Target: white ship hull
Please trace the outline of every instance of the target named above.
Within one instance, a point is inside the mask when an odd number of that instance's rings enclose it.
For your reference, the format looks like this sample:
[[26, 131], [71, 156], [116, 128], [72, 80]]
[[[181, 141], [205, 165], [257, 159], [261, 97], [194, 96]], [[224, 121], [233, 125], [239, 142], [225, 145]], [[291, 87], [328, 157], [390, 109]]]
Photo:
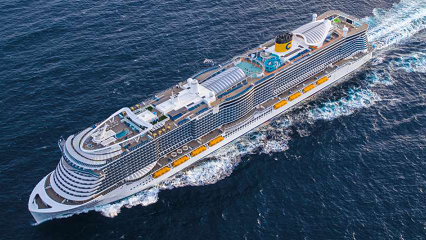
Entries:
[[48, 197], [44, 188], [44, 184], [47, 176], [41, 180], [32, 192], [30, 199], [34, 199], [35, 194], [39, 194], [51, 208], [45, 209], [40, 209], [32, 210], [31, 203], [29, 203], [29, 208], [35, 220], [39, 223], [55, 218], [60, 218], [79, 213], [88, 211], [100, 206], [115, 202], [130, 196], [139, 192], [157, 185], [168, 178], [196, 163], [215, 151], [238, 138], [246, 133], [290, 109], [301, 102], [346, 77], [358, 69], [372, 58], [372, 51], [361, 57], [327, 75], [329, 80], [302, 95], [293, 101], [289, 101], [286, 105], [276, 110], [271, 107], [258, 112], [253, 116], [232, 129], [227, 129], [223, 135], [225, 139], [212, 147], [207, 148], [207, 150], [192, 158], [157, 178], [152, 178], [152, 176], [148, 175], [135, 182], [127, 183], [105, 195], [103, 195], [82, 205], [68, 205], [60, 204], [52, 200]]

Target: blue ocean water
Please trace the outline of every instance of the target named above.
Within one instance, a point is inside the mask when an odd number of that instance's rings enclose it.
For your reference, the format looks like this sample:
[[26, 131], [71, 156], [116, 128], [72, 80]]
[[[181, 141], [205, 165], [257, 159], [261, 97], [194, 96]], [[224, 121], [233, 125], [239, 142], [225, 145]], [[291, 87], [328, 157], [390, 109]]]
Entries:
[[[426, 173], [425, 169], [426, 125], [426, 29], [426, 0], [387, 1], [382, 0], [280, 1], [134, 1], [11, 1], [0, 2], [0, 103], [2, 119], [0, 130], [0, 202], [3, 207], [0, 213], [0, 239], [426, 239]], [[103, 119], [123, 106], [129, 106], [185, 79], [199, 70], [226, 60], [273, 37], [284, 30], [290, 30], [311, 19], [311, 13], [321, 13], [330, 9], [338, 9], [360, 17], [370, 24], [369, 40], [376, 48], [374, 60], [346, 81], [267, 125], [253, 131], [217, 153], [208, 161], [177, 176], [165, 183], [119, 202], [67, 218], [36, 225], [27, 209], [28, 197], [37, 182], [56, 167], [61, 154], [56, 143], [61, 136], [67, 136]]]

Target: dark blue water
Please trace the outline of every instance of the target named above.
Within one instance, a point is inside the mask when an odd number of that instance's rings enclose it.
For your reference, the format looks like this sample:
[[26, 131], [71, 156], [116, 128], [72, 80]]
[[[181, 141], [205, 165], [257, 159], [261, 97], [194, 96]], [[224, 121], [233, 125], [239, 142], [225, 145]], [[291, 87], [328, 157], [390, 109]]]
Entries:
[[[424, 0], [396, 1], [381, 0], [283, 1], [248, 1], [244, 0], [202, 1], [9, 1], [0, 2], [0, 101], [1, 113], [0, 140], [0, 239], [426, 239], [426, 42], [426, 4]], [[64, 219], [50, 221], [37, 226], [27, 210], [28, 197], [38, 181], [56, 167], [61, 154], [56, 143], [61, 136], [67, 136], [105, 118], [123, 106], [130, 106], [187, 78], [195, 72], [209, 66], [202, 62], [210, 58], [217, 64], [272, 38], [284, 30], [290, 30], [310, 20], [312, 13], [321, 13], [330, 9], [339, 9], [360, 17], [371, 25], [369, 39], [377, 48], [373, 62], [346, 81], [271, 123], [253, 131], [214, 155], [212, 159], [175, 177], [168, 182], [118, 203]]]

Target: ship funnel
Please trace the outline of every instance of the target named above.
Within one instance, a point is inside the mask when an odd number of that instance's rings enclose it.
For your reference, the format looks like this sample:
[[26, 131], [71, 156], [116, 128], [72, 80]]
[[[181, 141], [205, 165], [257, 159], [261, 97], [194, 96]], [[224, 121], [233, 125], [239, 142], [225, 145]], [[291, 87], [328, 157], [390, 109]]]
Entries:
[[315, 22], [317, 18], [317, 14], [315, 13], [313, 14], [312, 15], [312, 21]]
[[275, 51], [278, 52], [285, 52], [291, 49], [292, 45], [293, 35], [292, 33], [286, 32], [285, 34], [281, 34], [276, 37], [275, 42]]
[[349, 30], [346, 26], [343, 28], [343, 37], [346, 37]]

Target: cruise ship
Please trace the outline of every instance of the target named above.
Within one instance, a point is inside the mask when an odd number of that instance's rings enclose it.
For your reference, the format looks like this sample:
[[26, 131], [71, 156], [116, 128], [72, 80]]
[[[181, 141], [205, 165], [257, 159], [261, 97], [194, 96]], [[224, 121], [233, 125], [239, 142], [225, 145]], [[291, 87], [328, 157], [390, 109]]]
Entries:
[[62, 155], [56, 168], [45, 176], [35, 187], [30, 196], [28, 206], [30, 212], [38, 223], [55, 218], [68, 216], [118, 201], [156, 185], [177, 173], [197, 163], [210, 154], [260, 125], [280, 115], [336, 82], [343, 79], [369, 61], [372, 57], [372, 48], [367, 42], [366, 34], [368, 25], [345, 13], [332, 10], [319, 15], [312, 13], [312, 19], [292, 31], [284, 31], [274, 38], [245, 53], [219, 65], [204, 70], [174, 86], [132, 106], [120, 109], [106, 119], [91, 126], [58, 142]]

